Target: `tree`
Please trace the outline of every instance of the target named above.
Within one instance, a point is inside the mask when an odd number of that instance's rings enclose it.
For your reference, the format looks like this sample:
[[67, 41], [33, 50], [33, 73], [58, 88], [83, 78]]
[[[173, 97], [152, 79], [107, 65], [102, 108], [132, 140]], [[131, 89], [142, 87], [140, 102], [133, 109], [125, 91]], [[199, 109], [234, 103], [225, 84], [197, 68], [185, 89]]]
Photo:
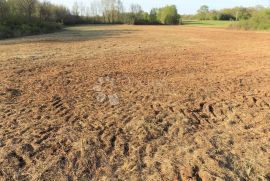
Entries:
[[75, 16], [79, 16], [79, 6], [77, 1], [75, 1], [72, 8], [72, 14]]
[[179, 24], [180, 16], [178, 14], [177, 9], [175, 5], [170, 5], [172, 6], [166, 6], [160, 9], [159, 8], [159, 12], [158, 17], [160, 21], [162, 24], [171, 25]]
[[218, 20], [219, 16], [219, 15], [218, 11], [214, 10], [211, 10], [208, 14], [208, 18], [212, 20]]
[[18, 0], [10, 0], [6, 1], [7, 3], [7, 5], [9, 9], [9, 16], [12, 17], [16, 16], [20, 15], [18, 16], [23, 16], [23, 12], [22, 9], [19, 4]]
[[80, 16], [85, 16], [86, 12], [86, 8], [83, 2], [81, 1], [79, 5], [79, 11], [80, 9], [79, 13], [80, 11]]
[[124, 11], [124, 7], [122, 1], [121, 0], [117, 0], [116, 5], [117, 20], [117, 22], [119, 22], [123, 21], [123, 17], [122, 16]]
[[138, 19], [140, 19], [143, 12], [142, 7], [138, 4], [131, 4], [130, 9], [130, 24], [135, 24]]
[[39, 5], [39, 12], [40, 20], [48, 21], [51, 17], [52, 15], [52, 4], [49, 2], [45, 1]]
[[0, 0], [0, 20], [1, 20], [5, 19], [8, 15], [8, 11], [9, 11], [8, 5], [6, 1], [7, 0]]
[[197, 15], [200, 20], [207, 20], [208, 19], [209, 7], [207, 5], [203, 5], [203, 7], [202, 5], [198, 11], [197, 10]]
[[59, 6], [55, 6], [54, 9], [55, 21], [57, 22], [64, 23], [65, 20], [69, 17], [70, 17], [70, 13], [71, 14], [69, 10], [70, 9], [68, 9], [65, 7], [61, 5]]
[[115, 0], [101, 0], [101, 2], [103, 10], [104, 21], [107, 21], [108, 23], [112, 23], [113, 19], [112, 21], [113, 17], [113, 13], [112, 13], [114, 10], [114, 4]]
[[149, 20], [151, 24], [157, 24], [158, 22], [157, 16], [158, 12], [157, 14], [158, 10], [159, 9], [154, 8], [152, 9], [151, 10], [149, 16]]
[[131, 13], [135, 14], [139, 14], [143, 12], [142, 7], [138, 4], [131, 4], [130, 9]]
[[252, 15], [249, 9], [247, 8], [246, 8], [239, 7], [235, 8], [235, 18], [237, 21], [240, 20], [245, 20], [249, 19]]
[[96, 0], [94, 1], [92, 1], [90, 5], [90, 13], [91, 11], [90, 15], [92, 16], [96, 16], [100, 13], [101, 7], [101, 2]]
[[24, 13], [27, 17], [29, 22], [31, 21], [32, 15], [35, 12], [37, 4], [38, 4], [38, 1], [36, 0], [18, 0], [19, 5]]
[[122, 1], [120, 0], [101, 0], [101, 3], [103, 11], [104, 20], [109, 23], [113, 23], [118, 22], [121, 17], [121, 13], [122, 14], [124, 10]]

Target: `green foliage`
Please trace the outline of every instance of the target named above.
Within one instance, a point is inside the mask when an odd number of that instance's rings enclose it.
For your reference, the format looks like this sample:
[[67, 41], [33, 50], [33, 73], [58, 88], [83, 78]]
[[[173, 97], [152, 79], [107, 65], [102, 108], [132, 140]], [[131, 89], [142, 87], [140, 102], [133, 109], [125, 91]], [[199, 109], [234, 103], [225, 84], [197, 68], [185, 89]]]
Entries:
[[236, 20], [246, 20], [250, 18], [251, 18], [253, 11], [252, 9], [246, 8], [241, 8], [237, 7], [236, 9], [235, 7]]
[[2, 39], [16, 37], [31, 35], [39, 34], [44, 33], [49, 33], [57, 31], [62, 29], [62, 25], [58, 23], [48, 22], [42, 22], [44, 23], [40, 23], [22, 24], [18, 24], [0, 25], [0, 39]]
[[159, 10], [155, 8], [151, 10], [149, 16], [149, 20], [150, 24], [159, 24], [160, 23], [157, 18], [158, 11]]
[[157, 16], [159, 21], [163, 24], [168, 25], [172, 25], [179, 24], [180, 15], [179, 17], [177, 10], [177, 9], [175, 5], [170, 5], [172, 6], [166, 6], [164, 7], [159, 9], [158, 14]]
[[269, 30], [270, 28], [270, 9], [262, 9], [262, 10], [255, 12], [250, 19], [246, 20], [242, 20], [238, 23], [232, 26], [233, 27], [244, 29], [249, 30], [247, 29], [258, 30]]
[[158, 9], [155, 8], [150, 11], [150, 14], [146, 13], [148, 12], [143, 12], [141, 7], [137, 5], [132, 5], [131, 7], [131, 11], [130, 13], [126, 13], [124, 14], [125, 20], [124, 18], [124, 23], [139, 25], [156, 25], [161, 24], [168, 25], [179, 24], [180, 16], [177, 11], [176, 6], [172, 5], [173, 6], [166, 6], [162, 8]]
[[249, 19], [252, 15], [253, 12], [257, 10], [254, 8], [248, 8], [240, 7], [230, 8], [218, 10], [209, 10], [208, 6], [204, 5], [198, 10], [196, 16], [190, 19], [205, 20], [228, 20], [226, 21], [233, 20], [240, 20]]
[[[227, 27], [229, 22], [230, 23], [229, 27], [245, 29], [261, 30], [265, 30], [270, 29], [270, 10], [269, 8], [265, 8], [261, 6], [251, 7], [250, 8], [240, 7], [230, 8], [218, 10], [211, 10], [206, 6], [202, 6], [198, 11], [196, 15], [186, 15], [182, 16], [184, 25], [188, 25], [211, 26], [221, 26], [223, 25], [222, 20]], [[196, 21], [198, 20], [204, 20], [202, 21]], [[210, 21], [210, 20], [214, 20], [215, 21]]]
[[[130, 12], [124, 12], [124, 8], [121, 0], [99, 0], [99, 4], [92, 3], [90, 9], [85, 8], [82, 4], [74, 3], [72, 10], [72, 12], [67, 8], [63, 6], [50, 3], [48, 0], [43, 1], [39, 0], [0, 0], [0, 38], [6, 38], [52, 32], [62, 28], [58, 25], [96, 24], [120, 24], [124, 23], [131, 24], [179, 24], [180, 17], [177, 12], [176, 5], [168, 6], [158, 9], [154, 9], [149, 13], [143, 11], [141, 6], [137, 4], [131, 5]], [[98, 10], [101, 10], [102, 15], [98, 15]]]
[[52, 32], [61, 29], [63, 23], [71, 17], [71, 15], [68, 9], [62, 6], [55, 5], [48, 2], [40, 2], [36, 0], [0, 0], [0, 39], [7, 38], [29, 35]]
[[13, 37], [13, 33], [14, 33], [10, 27], [2, 25], [0, 25], [0, 39], [8, 38]]
[[202, 6], [201, 6], [199, 10], [197, 12], [197, 16], [199, 19], [200, 20], [207, 20], [208, 19], [209, 7], [205, 5], [204, 5]]
[[217, 17], [217, 21], [218, 20], [228, 21], [231, 20], [229, 21], [236, 20], [235, 16], [231, 15], [233, 14], [225, 13], [219, 13]]

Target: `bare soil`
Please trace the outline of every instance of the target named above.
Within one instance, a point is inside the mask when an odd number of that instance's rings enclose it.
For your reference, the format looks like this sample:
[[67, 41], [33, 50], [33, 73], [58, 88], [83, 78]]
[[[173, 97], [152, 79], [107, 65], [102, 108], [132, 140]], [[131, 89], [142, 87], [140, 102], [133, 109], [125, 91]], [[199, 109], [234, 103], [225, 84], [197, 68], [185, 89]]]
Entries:
[[1, 41], [0, 50], [0, 180], [153, 180], [192, 180], [196, 181], [233, 180], [270, 180], [270, 32], [250, 32], [204, 27], [160, 26], [122, 26], [86, 26], [70, 28], [66, 31], [53, 34]]

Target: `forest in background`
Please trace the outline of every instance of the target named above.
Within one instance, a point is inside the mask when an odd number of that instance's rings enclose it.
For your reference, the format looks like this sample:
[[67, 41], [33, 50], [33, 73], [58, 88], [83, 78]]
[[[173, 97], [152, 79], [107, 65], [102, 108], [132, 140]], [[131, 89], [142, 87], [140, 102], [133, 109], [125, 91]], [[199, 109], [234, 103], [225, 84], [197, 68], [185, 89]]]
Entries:
[[76, 1], [70, 9], [62, 5], [53, 4], [48, 1], [42, 2], [38, 0], [0, 0], [0, 39], [30, 35], [54, 32], [62, 29], [63, 26], [66, 26], [82, 24], [123, 24], [146, 25], [173, 25], [182, 24], [182, 20], [189, 20], [193, 19], [206, 20], [222, 20], [239, 21], [239, 23], [233, 25], [236, 26], [234, 27], [248, 29], [270, 29], [270, 9], [260, 6], [248, 8], [242, 7], [237, 7], [229, 9], [215, 10], [210, 10], [208, 6], [204, 5], [199, 9], [196, 15], [180, 15], [175, 5], [169, 5], [159, 8], [154, 8], [149, 12], [145, 12], [139, 4], [133, 4], [129, 7], [125, 8], [121, 0], [99, 0], [93, 1], [87, 5]]
[[144, 12], [141, 6], [137, 4], [132, 4], [128, 11], [125, 11], [121, 0], [101, 0], [92, 2], [89, 7], [81, 3], [75, 2], [71, 10], [64, 6], [50, 3], [49, 1], [41, 2], [37, 0], [0, 0], [0, 38], [6, 38], [37, 34], [53, 32], [61, 29], [65, 25], [92, 24], [153, 24], [151, 25], [164, 24], [168, 25], [175, 24], [179, 24], [180, 16], [175, 5], [170, 5], [159, 8], [152, 9], [150, 13]]
[[236, 28], [240, 28], [248, 30], [248, 29], [255, 30], [265, 30], [270, 29], [270, 8], [262, 7], [264, 6], [246, 7], [239, 7], [229, 8], [218, 10], [211, 10], [207, 5], [203, 5], [197, 12], [197, 14], [193, 15], [182, 15], [182, 19], [189, 20], [201, 20], [205, 21], [208, 20], [212, 20], [217, 21], [215, 20], [224, 21], [236, 21], [237, 23], [232, 24], [231, 27]]

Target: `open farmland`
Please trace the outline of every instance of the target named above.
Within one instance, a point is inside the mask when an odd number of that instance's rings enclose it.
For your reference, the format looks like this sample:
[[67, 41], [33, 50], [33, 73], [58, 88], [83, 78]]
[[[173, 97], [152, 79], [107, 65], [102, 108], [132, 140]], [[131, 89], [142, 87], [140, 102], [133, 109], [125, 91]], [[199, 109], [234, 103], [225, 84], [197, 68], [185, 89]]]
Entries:
[[84, 26], [69, 28], [65, 31], [52, 34], [0, 41], [0, 180], [140, 180], [201, 180], [205, 181], [218, 180], [270, 180], [270, 33], [265, 32], [239, 31], [218, 28], [183, 26]]

